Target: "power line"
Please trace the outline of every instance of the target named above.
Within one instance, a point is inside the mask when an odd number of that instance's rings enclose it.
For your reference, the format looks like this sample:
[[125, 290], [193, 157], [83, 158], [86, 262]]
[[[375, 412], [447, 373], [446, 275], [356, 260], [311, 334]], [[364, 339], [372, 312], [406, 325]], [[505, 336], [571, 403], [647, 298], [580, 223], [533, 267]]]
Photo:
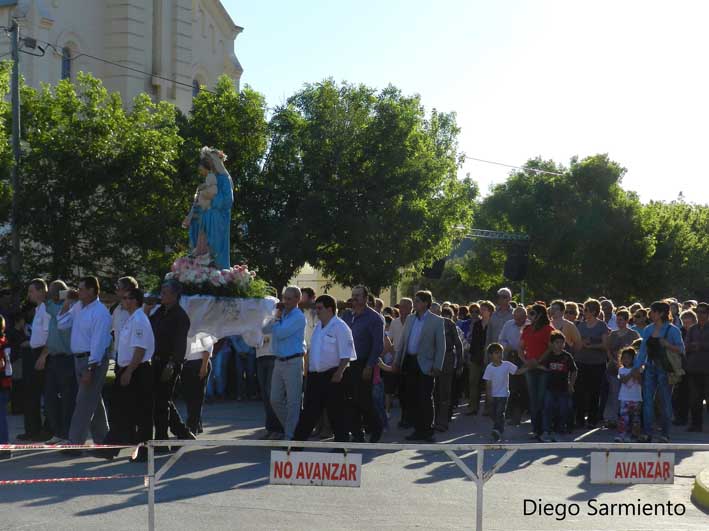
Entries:
[[522, 167], [499, 162], [464, 155], [466, 159], [489, 164], [501, 166], [509, 168], [538, 173], [550, 174], [551, 175], [563, 176], [565, 174], [550, 171], [527, 167]]
[[[73, 61], [81, 57], [85, 57], [140, 74], [153, 78], [164, 80], [174, 84], [192, 89], [194, 88], [192, 84], [185, 83], [174, 79], [159, 75], [122, 64], [87, 53], [83, 52], [66, 58]], [[21, 41], [25, 42], [28, 38], [36, 43], [40, 43], [52, 48], [58, 54], [64, 56], [64, 51], [59, 49], [55, 44], [32, 37], [24, 37]], [[44, 55], [44, 51], [40, 47], [41, 54], [34, 54], [21, 50], [25, 53], [35, 56], [40, 57]], [[215, 92], [206, 88], [201, 86], [199, 91], [204, 91], [211, 94], [216, 94]], [[8, 27], [0, 26], [0, 30], [8, 31]]]

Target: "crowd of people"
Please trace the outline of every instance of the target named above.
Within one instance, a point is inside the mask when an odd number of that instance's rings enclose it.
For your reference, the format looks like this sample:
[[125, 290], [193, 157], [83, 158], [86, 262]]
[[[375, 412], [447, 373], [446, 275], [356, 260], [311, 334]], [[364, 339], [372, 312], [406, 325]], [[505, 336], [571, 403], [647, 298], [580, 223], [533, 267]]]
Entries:
[[[145, 440], [170, 438], [193, 439], [202, 432], [203, 403], [225, 399], [231, 355], [235, 355], [237, 398], [263, 400], [265, 417], [263, 438], [302, 441], [315, 435], [341, 442], [378, 442], [393, 421], [394, 404], [399, 403], [398, 428], [411, 430], [405, 440], [435, 442], [435, 434], [446, 432], [454, 418], [463, 423], [468, 416], [488, 416], [492, 440], [502, 440], [507, 425], [520, 425], [527, 414], [531, 422], [530, 436], [537, 441], [553, 441], [576, 430], [604, 427], [617, 431], [616, 441], [669, 441], [672, 425], [702, 432], [705, 401], [709, 404], [709, 304], [670, 299], [652, 303], [649, 308], [638, 302], [617, 308], [609, 298], [589, 299], [582, 303], [558, 300], [523, 305], [515, 303], [508, 287], [498, 290], [496, 303], [485, 300], [464, 305], [434, 301], [431, 291], [421, 291], [388, 307], [361, 285], [353, 288], [350, 300], [338, 301], [328, 294], [317, 296], [312, 288], [286, 287], [273, 316], [263, 327], [263, 342], [254, 348], [238, 336], [223, 338], [208, 352], [189, 348], [190, 318], [180, 305], [182, 285], [174, 280], [164, 282], [158, 298], [146, 297], [134, 277], [121, 277], [114, 286], [118, 301], [110, 307], [99, 300], [99, 281], [94, 277], [84, 277], [73, 291], [61, 281], [32, 280], [27, 291], [28, 306], [13, 312], [4, 292], [0, 309], [0, 444], [9, 442], [7, 410], [24, 415], [24, 431], [16, 441], [82, 446], [87, 440], [110, 445], [137, 445], [132, 461], [146, 460]], [[111, 460], [120, 450], [101, 448], [89, 453]], [[184, 421], [175, 404], [178, 389], [188, 412]], [[107, 397], [106, 381], [111, 367], [115, 376]], [[70, 454], [83, 453], [78, 449], [65, 449]]]

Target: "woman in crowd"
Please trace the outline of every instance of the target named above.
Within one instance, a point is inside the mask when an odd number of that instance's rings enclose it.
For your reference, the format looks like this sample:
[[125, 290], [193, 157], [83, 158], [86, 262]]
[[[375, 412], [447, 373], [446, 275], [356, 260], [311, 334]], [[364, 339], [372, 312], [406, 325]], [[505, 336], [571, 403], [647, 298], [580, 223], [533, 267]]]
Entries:
[[651, 305], [650, 318], [653, 323], [642, 332], [642, 342], [639, 354], [634, 363], [634, 372], [643, 374], [643, 425], [645, 433], [642, 439], [647, 442], [651, 440], [653, 431], [655, 410], [655, 395], [659, 394], [661, 401], [661, 434], [658, 438], [659, 442], [669, 442], [672, 412], [671, 395], [671, 387], [668, 380], [668, 373], [671, 369], [667, 351], [677, 354], [684, 354], [684, 345], [680, 330], [671, 323], [670, 304], [660, 300]]
[[520, 343], [520, 357], [522, 361], [529, 364], [532, 369], [525, 373], [529, 397], [529, 406], [533, 431], [532, 436], [537, 439], [541, 438], [543, 431], [542, 417], [545, 397], [547, 374], [541, 367], [535, 367], [537, 363], [549, 348], [549, 341], [551, 334], [554, 330], [550, 324], [546, 307], [542, 304], [536, 303], [529, 308], [528, 313], [529, 324], [522, 331]]
[[642, 332], [648, 323], [648, 310], [644, 308], [640, 308], [633, 313], [632, 325], [630, 328], [637, 332], [641, 336]]
[[467, 365], [468, 369], [468, 397], [469, 401], [468, 410], [465, 414], [470, 416], [477, 415], [479, 407], [481, 388], [482, 369], [484, 365], [484, 347], [487, 325], [491, 312], [487, 312], [487, 320], [484, 324], [481, 318], [482, 308], [477, 304], [473, 304], [469, 307], [471, 318], [470, 333], [467, 339], [469, 346], [469, 356]]
[[574, 397], [577, 427], [587, 426], [594, 429], [598, 423], [600, 400], [600, 392], [605, 376], [606, 365], [608, 360], [607, 341], [610, 330], [605, 322], [598, 318], [601, 311], [600, 302], [594, 299], [589, 299], [584, 304], [584, 319], [580, 321], [577, 327], [582, 339], [582, 347], [576, 354], [576, 360], [578, 368], [578, 375], [576, 383]]
[[[678, 426], [686, 426], [689, 421], [689, 403], [690, 399], [689, 380], [685, 375], [680, 381], [673, 386], [672, 393], [672, 397], [674, 417], [673, 425]], [[688, 330], [697, 323], [697, 315], [692, 309], [683, 311], [680, 315], [682, 340], [686, 343], [686, 339]], [[686, 373], [686, 357], [682, 357], [682, 366]]]

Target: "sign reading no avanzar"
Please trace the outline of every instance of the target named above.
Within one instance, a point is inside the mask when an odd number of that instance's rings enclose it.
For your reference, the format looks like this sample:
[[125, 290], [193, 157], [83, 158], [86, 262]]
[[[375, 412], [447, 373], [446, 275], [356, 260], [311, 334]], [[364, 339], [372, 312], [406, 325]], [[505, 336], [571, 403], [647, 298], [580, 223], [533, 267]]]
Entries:
[[359, 487], [361, 479], [361, 454], [335, 454], [315, 452], [288, 452], [275, 450], [271, 452], [270, 483], [284, 485], [306, 485]]
[[641, 483], [674, 484], [674, 473], [675, 457], [674, 453], [654, 452], [591, 452], [591, 484], [634, 484]]

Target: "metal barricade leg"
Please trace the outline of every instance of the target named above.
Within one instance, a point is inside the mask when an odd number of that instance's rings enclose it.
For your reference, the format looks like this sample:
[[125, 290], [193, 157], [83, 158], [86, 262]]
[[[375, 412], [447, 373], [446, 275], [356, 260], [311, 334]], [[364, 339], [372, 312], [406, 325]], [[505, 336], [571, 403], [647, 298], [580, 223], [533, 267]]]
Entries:
[[155, 457], [154, 446], [148, 443], [148, 527], [149, 531], [155, 531]]
[[477, 477], [475, 481], [477, 498], [476, 505], [476, 531], [483, 531], [483, 490], [485, 482], [484, 479], [484, 455], [485, 451], [482, 449], [477, 450]]

